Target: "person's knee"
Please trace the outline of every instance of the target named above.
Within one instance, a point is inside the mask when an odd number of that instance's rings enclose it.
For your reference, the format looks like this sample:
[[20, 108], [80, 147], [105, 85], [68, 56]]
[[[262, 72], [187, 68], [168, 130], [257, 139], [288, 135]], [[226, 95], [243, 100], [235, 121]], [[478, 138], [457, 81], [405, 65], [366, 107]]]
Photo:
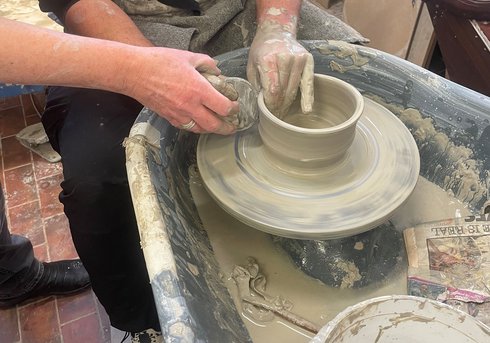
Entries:
[[111, 230], [118, 230], [125, 226], [135, 224], [134, 217], [134, 212], [127, 178], [93, 178], [89, 176], [78, 176], [64, 180], [61, 185], [62, 191], [60, 194], [60, 200], [64, 206], [64, 210], [70, 222], [71, 229], [79, 233], [101, 234], [110, 233]]
[[142, 107], [137, 101], [123, 95], [104, 91], [61, 87], [52, 87], [49, 93], [46, 108], [43, 114], [42, 121], [52, 146], [62, 155], [63, 168], [73, 173], [82, 168], [86, 170], [91, 168], [94, 173], [113, 172], [118, 170], [118, 165], [125, 162], [124, 150], [122, 146], [122, 142], [129, 132]]

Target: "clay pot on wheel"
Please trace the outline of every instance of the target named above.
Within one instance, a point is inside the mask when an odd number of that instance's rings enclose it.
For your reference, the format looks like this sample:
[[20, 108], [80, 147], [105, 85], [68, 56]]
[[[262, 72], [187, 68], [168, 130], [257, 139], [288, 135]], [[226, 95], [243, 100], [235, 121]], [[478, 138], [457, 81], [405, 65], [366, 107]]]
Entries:
[[349, 84], [339, 79], [324, 75], [315, 75], [315, 93], [323, 96], [315, 98], [312, 113], [302, 114], [299, 101], [295, 101], [291, 109], [283, 118], [279, 118], [269, 111], [264, 102], [263, 93], [259, 94], [258, 102], [259, 106], [259, 133], [265, 148], [273, 162], [279, 166], [292, 170], [297, 169], [307, 169], [305, 170], [332, 168], [334, 163], [341, 159], [353, 142], [356, 132], [356, 125], [364, 109], [364, 99], [358, 90]]
[[[364, 110], [364, 100], [359, 91], [349, 84], [339, 79], [323, 75], [315, 75], [315, 93], [323, 95], [315, 99], [313, 110], [309, 115], [301, 113], [300, 102], [296, 101], [288, 113], [280, 119], [271, 113], [265, 105], [262, 92], [259, 96], [259, 131], [265, 150], [272, 162], [287, 173], [297, 174], [299, 178], [312, 174], [328, 172], [335, 169], [337, 164], [341, 164], [343, 158], [353, 142], [356, 132], [356, 125]], [[302, 271], [330, 286], [345, 288], [358, 288], [383, 279], [401, 259], [399, 255], [401, 248], [401, 236], [389, 223], [362, 234], [337, 240], [321, 241], [297, 240], [280, 237], [275, 237], [276, 241]]]
[[368, 231], [386, 222], [394, 211], [406, 200], [415, 186], [419, 170], [418, 150], [412, 136], [403, 123], [385, 108], [371, 100], [363, 97], [355, 87], [339, 79], [324, 75], [314, 75], [315, 100], [312, 113], [302, 114], [299, 96], [293, 103], [289, 112], [280, 118], [271, 113], [265, 105], [262, 93], [258, 96], [259, 122], [250, 128], [231, 136], [201, 135], [197, 150], [197, 164], [206, 188], [211, 196], [229, 213], [248, 225], [271, 234], [296, 239], [309, 239], [320, 240], [345, 238]]

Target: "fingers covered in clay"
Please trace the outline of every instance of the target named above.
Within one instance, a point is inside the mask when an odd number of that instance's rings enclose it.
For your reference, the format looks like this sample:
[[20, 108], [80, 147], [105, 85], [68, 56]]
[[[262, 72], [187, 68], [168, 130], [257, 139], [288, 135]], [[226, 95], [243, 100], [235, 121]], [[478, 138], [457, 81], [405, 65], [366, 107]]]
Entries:
[[296, 39], [293, 34], [282, 29], [279, 25], [269, 24], [259, 28], [250, 49], [247, 70], [247, 76], [250, 82], [259, 90], [263, 90], [265, 104], [271, 112], [280, 117], [286, 113], [298, 94], [298, 89], [301, 89], [301, 103], [303, 112], [307, 113], [311, 111], [313, 100], [313, 57]]
[[225, 119], [239, 112], [237, 107], [231, 111], [225, 116], [213, 111], [208, 107], [204, 106], [203, 111], [196, 111], [193, 116], [193, 118], [196, 122], [202, 129], [199, 133], [215, 133], [224, 135], [233, 133], [236, 131], [236, 127]]
[[234, 101], [238, 100], [239, 95], [237, 91], [235, 89], [230, 83], [226, 82], [226, 77], [222, 75], [217, 75], [219, 76], [209, 74], [207, 73], [203, 73], [203, 76], [210, 82], [212, 86], [222, 94], [226, 96], [230, 100]]
[[[200, 72], [205, 72], [221, 88], [220, 72], [215, 60], [206, 55], [180, 50], [165, 48], [141, 48], [141, 53], [136, 56], [134, 61], [137, 72], [124, 82], [125, 86], [122, 92], [138, 100], [144, 105], [166, 119], [174, 126], [198, 133], [208, 133], [231, 134], [237, 129], [230, 123], [224, 120], [227, 116], [238, 114], [238, 102], [231, 100], [214, 87]], [[191, 121], [195, 121], [195, 125], [189, 128]], [[226, 93], [229, 90], [225, 87], [222, 91]]]
[[194, 65], [196, 70], [204, 74], [215, 75], [217, 76], [221, 74], [221, 72], [217, 65], [218, 61], [214, 59], [213, 59], [207, 55], [206, 54], [194, 53], [194, 57], [191, 63]]

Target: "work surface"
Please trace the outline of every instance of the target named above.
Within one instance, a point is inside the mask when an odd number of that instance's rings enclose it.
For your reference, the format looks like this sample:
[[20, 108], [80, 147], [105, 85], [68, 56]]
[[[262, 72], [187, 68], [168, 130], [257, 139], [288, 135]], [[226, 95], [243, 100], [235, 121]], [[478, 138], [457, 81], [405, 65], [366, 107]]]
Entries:
[[[164, 334], [169, 342], [184, 339], [190, 341], [211, 342], [250, 341], [248, 333], [224, 284], [207, 235], [204, 230], [189, 189], [189, 169], [195, 162], [195, 150], [198, 137], [185, 132], [180, 132], [150, 111], [143, 110], [132, 129], [131, 136], [127, 141], [127, 165], [142, 243]], [[479, 211], [487, 199], [488, 170], [490, 161], [490, 99], [453, 83], [405, 61], [372, 49], [335, 42], [305, 42], [315, 58], [316, 72], [336, 76], [356, 86], [364, 95], [383, 105], [397, 115], [412, 132], [420, 152], [422, 177], [450, 193], [472, 211]], [[245, 77], [247, 50], [239, 50], [219, 57], [221, 69], [225, 75]]]

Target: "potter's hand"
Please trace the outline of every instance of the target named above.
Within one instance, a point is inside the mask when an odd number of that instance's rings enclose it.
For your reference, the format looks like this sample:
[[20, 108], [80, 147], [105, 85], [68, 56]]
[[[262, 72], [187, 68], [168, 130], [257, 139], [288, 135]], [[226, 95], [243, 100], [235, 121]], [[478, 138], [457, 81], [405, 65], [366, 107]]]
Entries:
[[222, 118], [238, 113], [238, 103], [229, 99], [213, 87], [201, 73], [205, 73], [213, 75], [220, 75], [220, 71], [215, 62], [210, 56], [180, 50], [164, 48], [150, 48], [137, 48], [141, 50], [134, 55], [133, 72], [126, 78], [126, 88], [123, 93], [131, 96], [166, 119], [173, 125], [179, 128], [184, 128], [196, 133], [203, 133], [210, 132], [222, 134], [229, 134], [235, 132], [235, 127]]
[[283, 29], [281, 25], [267, 22], [259, 26], [250, 49], [247, 70], [248, 80], [258, 89], [263, 89], [265, 103], [269, 110], [276, 115], [281, 116], [286, 113], [297, 95], [298, 86], [301, 90], [301, 106], [304, 113], [311, 112], [313, 101], [313, 74], [314, 64], [312, 55], [297, 41], [294, 34]]

